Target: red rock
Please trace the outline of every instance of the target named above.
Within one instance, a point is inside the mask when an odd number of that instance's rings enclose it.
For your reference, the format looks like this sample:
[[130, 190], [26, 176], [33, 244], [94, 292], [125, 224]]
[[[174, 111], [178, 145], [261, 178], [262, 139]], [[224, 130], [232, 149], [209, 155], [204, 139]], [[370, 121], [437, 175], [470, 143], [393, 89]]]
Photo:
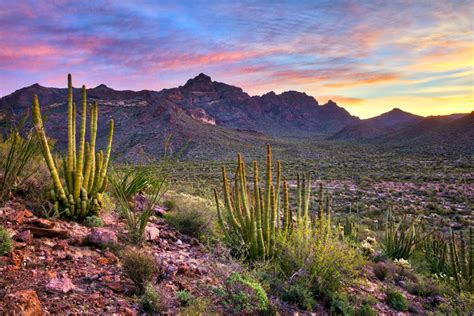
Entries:
[[126, 307], [124, 307], [123, 311], [122, 309], [122, 314], [126, 316], [136, 316], [137, 314], [138, 313], [130, 308]]
[[21, 224], [26, 220], [24, 219], [29, 218], [33, 216], [33, 213], [25, 209], [21, 211], [20, 211], [15, 214], [13, 214], [13, 218], [10, 219], [12, 220], [20, 224]]
[[13, 236], [13, 239], [17, 241], [21, 241], [27, 243], [27, 244], [31, 244], [33, 241], [33, 236], [30, 230], [25, 230], [21, 232], [20, 232]]
[[61, 240], [57, 242], [53, 247], [53, 249], [58, 250], [66, 250], [66, 249], [68, 246], [68, 242], [65, 240]]
[[44, 228], [53, 228], [55, 225], [55, 223], [45, 219], [39, 218], [33, 218], [26, 221], [27, 223], [32, 225]]
[[44, 315], [41, 305], [36, 292], [33, 290], [24, 290], [9, 294], [5, 298], [5, 315], [12, 315], [33, 316], [37, 316]]
[[146, 239], [148, 241], [154, 241], [159, 240], [160, 234], [160, 230], [154, 226], [147, 225], [145, 233]]
[[103, 247], [101, 246], [106, 246], [117, 243], [118, 239], [116, 233], [108, 229], [104, 228], [96, 228], [91, 231], [87, 238], [90, 243], [96, 246]]
[[50, 280], [50, 281], [46, 286], [46, 290], [53, 292], [67, 293], [74, 289], [75, 289], [76, 286], [72, 283], [71, 279], [65, 274], [63, 274], [59, 276]]
[[157, 215], [159, 217], [164, 217], [165, 213], [166, 215], [166, 210], [158, 206], [155, 206], [155, 208], [153, 210], [156, 216]]
[[33, 227], [28, 227], [28, 228], [33, 234], [36, 238], [37, 237], [56, 238], [65, 239], [69, 238], [69, 234], [67, 230], [63, 230], [47, 228]]

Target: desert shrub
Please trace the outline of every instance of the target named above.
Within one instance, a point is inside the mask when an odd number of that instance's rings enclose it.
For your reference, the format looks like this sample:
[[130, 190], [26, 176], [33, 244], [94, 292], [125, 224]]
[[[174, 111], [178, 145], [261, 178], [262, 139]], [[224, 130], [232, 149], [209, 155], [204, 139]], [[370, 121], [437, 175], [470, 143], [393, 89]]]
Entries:
[[174, 211], [177, 207], [177, 203], [173, 200], [165, 200], [163, 203], [163, 207], [168, 211]]
[[158, 271], [155, 260], [153, 256], [141, 251], [132, 250], [128, 250], [123, 254], [122, 259], [122, 264], [125, 274], [132, 280], [139, 291], [143, 291], [148, 283], [153, 281]]
[[101, 227], [104, 225], [103, 221], [100, 217], [93, 215], [85, 218], [84, 222], [83, 222], [85, 226], [92, 227]]
[[187, 291], [184, 290], [176, 292], [176, 296], [177, 300], [180, 302], [181, 306], [189, 306], [195, 299], [195, 297], [190, 293]]
[[378, 315], [376, 311], [368, 304], [367, 303], [363, 303], [358, 309], [355, 314], [355, 315], [360, 316], [376, 316]]
[[166, 218], [172, 226], [173, 226], [182, 233], [188, 235], [195, 237], [199, 237], [203, 235], [208, 235], [211, 231], [210, 226], [212, 217], [209, 211], [209, 206], [203, 199], [190, 196], [181, 196], [177, 202], [177, 209], [174, 211], [166, 214]]
[[6, 229], [4, 227], [0, 226], [0, 256], [7, 254], [11, 252], [13, 248], [13, 243], [10, 235]]
[[353, 312], [351, 305], [348, 300], [347, 295], [346, 295], [342, 293], [333, 293], [331, 297], [329, 305], [329, 307], [331, 314], [336, 315], [351, 315]]
[[277, 240], [275, 245], [277, 252], [273, 261], [276, 266], [276, 270], [279, 271], [283, 279], [296, 278], [306, 279], [309, 284], [312, 284], [312, 290], [315, 295], [329, 296], [354, 281], [359, 273], [357, 268], [362, 265], [364, 261], [362, 257], [358, 252], [343, 241], [339, 240], [336, 234], [329, 232], [324, 233], [319, 227], [309, 227], [305, 225], [301, 225], [293, 230], [291, 234], [287, 235], [281, 235]]
[[427, 297], [440, 294], [440, 290], [436, 283], [433, 281], [427, 279], [419, 278], [415, 281], [407, 282], [406, 288], [408, 292], [414, 295], [420, 296], [423, 297]]
[[161, 297], [159, 294], [152, 285], [149, 284], [145, 286], [143, 294], [141, 298], [141, 304], [144, 311], [147, 312], [153, 313], [162, 312], [164, 309], [161, 299]]
[[213, 314], [212, 312], [213, 304], [208, 298], [200, 297], [191, 301], [191, 302], [188, 306], [181, 309], [179, 315], [188, 316], [197, 316]]
[[392, 308], [398, 311], [407, 311], [408, 309], [408, 304], [407, 300], [403, 294], [398, 291], [394, 289], [388, 289], [386, 295], [386, 300], [388, 305]]
[[375, 276], [381, 281], [383, 281], [390, 277], [391, 277], [392, 272], [387, 263], [383, 262], [377, 262], [373, 267], [373, 271]]
[[290, 284], [283, 294], [282, 298], [289, 303], [297, 305], [300, 308], [306, 310], [313, 310], [316, 306], [316, 302], [311, 291], [311, 289], [307, 284], [301, 283], [297, 283], [295, 284]]
[[30, 132], [24, 137], [22, 137], [17, 129], [14, 129], [6, 140], [0, 144], [0, 157], [2, 162], [0, 165], [0, 202], [3, 202], [8, 199], [9, 193], [27, 179], [32, 176], [39, 167], [39, 163], [30, 164], [30, 163], [34, 158], [38, 157], [41, 152], [41, 148], [37, 138], [34, 134]]
[[217, 288], [215, 292], [222, 298], [222, 302], [225, 307], [236, 313], [252, 313], [264, 311], [268, 309], [268, 299], [266, 293], [259, 282], [248, 276], [244, 276], [234, 271], [225, 281], [225, 289]]

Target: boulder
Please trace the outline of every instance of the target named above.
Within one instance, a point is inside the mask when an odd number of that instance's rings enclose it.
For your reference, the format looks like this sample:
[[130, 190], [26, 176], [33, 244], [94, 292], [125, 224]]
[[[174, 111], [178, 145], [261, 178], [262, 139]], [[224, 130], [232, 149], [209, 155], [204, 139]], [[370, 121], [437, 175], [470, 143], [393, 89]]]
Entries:
[[37, 316], [44, 315], [41, 305], [36, 292], [33, 290], [22, 290], [17, 292], [6, 295], [5, 299], [5, 307], [6, 315], [14, 315], [33, 316]]
[[157, 227], [149, 225], [146, 227], [146, 231], [145, 233], [147, 242], [148, 241], [155, 241], [159, 240], [160, 235], [160, 231]]
[[32, 234], [36, 237], [56, 238], [65, 239], [69, 238], [69, 234], [67, 230], [55, 229], [48, 228], [34, 227], [27, 227], [27, 229], [31, 231]]
[[46, 286], [46, 290], [52, 292], [67, 293], [74, 289], [75, 289], [75, 285], [73, 284], [71, 280], [66, 274], [61, 275], [50, 280], [50, 281]]
[[117, 243], [119, 241], [115, 232], [105, 228], [94, 228], [88, 236], [87, 238], [89, 242], [93, 245], [100, 247], [102, 247]]

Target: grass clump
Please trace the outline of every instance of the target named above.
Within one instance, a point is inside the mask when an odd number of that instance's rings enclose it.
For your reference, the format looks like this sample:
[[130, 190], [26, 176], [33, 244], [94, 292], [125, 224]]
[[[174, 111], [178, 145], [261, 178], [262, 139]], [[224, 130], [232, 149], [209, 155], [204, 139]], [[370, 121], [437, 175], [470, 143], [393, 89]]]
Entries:
[[373, 267], [373, 271], [375, 276], [381, 281], [383, 281], [391, 277], [392, 276], [392, 272], [388, 265], [384, 262], [377, 262]]
[[128, 250], [123, 254], [122, 261], [122, 265], [125, 273], [134, 283], [137, 289], [142, 293], [147, 284], [153, 281], [156, 276], [158, 271], [154, 257], [144, 252], [140, 251], [132, 250]]
[[141, 303], [142, 307], [145, 312], [153, 313], [162, 312], [164, 309], [162, 302], [161, 297], [159, 294], [152, 285], [148, 284], [147, 284], [144, 289], [143, 295], [142, 295], [141, 299]]
[[408, 304], [407, 300], [403, 294], [398, 291], [394, 289], [388, 289], [387, 293], [386, 294], [386, 300], [388, 305], [392, 308], [398, 311], [407, 311], [408, 309]]
[[4, 227], [0, 226], [0, 256], [6, 255], [6, 254], [10, 253], [13, 249], [13, 243], [10, 235], [8, 232]]
[[177, 195], [175, 210], [166, 214], [166, 218], [170, 224], [182, 233], [194, 237], [204, 237], [209, 236], [212, 232], [211, 228], [212, 215], [209, 210], [210, 206], [207, 201], [201, 198], [184, 194]]
[[248, 276], [244, 276], [234, 271], [225, 281], [225, 288], [219, 288], [215, 289], [216, 294], [222, 298], [222, 304], [228, 309], [234, 313], [253, 313], [266, 311], [269, 307], [269, 303], [267, 295], [260, 283]]

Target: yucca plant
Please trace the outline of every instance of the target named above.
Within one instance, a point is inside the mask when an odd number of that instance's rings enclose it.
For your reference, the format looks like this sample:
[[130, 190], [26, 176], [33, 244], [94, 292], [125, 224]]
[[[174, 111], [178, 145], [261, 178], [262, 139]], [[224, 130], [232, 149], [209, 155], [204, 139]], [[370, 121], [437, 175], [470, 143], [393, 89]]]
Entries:
[[[251, 261], [270, 259], [274, 254], [275, 239], [279, 233], [290, 233], [294, 225], [311, 225], [318, 222], [310, 215], [311, 191], [311, 179], [309, 175], [303, 176], [298, 176], [296, 188], [296, 211], [291, 210], [289, 203], [289, 186], [286, 178], [282, 181], [281, 164], [278, 160], [275, 167], [277, 174], [274, 178], [271, 147], [267, 144], [267, 152], [264, 185], [260, 184], [258, 164], [255, 160], [252, 165], [253, 169], [253, 184], [251, 189], [247, 180], [246, 166], [241, 155], [237, 155], [237, 163], [232, 186], [230, 183], [225, 166], [222, 167], [222, 176], [224, 203], [225, 207], [221, 208], [217, 191], [214, 190], [218, 216], [218, 221], [227, 239], [234, 249], [244, 249], [246, 257]], [[327, 199], [325, 213], [330, 214], [330, 203]], [[283, 204], [281, 202], [280, 191], [283, 191]]]
[[385, 230], [382, 237], [381, 241], [381, 245], [384, 252], [389, 258], [394, 259], [408, 259], [414, 251], [415, 247], [420, 240], [420, 236], [417, 234], [416, 225], [418, 221], [415, 217], [407, 227], [405, 221], [401, 221], [398, 223], [386, 222], [385, 226]]
[[73, 101], [72, 78], [69, 73], [68, 78], [68, 142], [67, 153], [62, 162], [64, 169], [64, 178], [61, 182], [56, 162], [53, 158], [44, 129], [38, 98], [34, 95], [32, 110], [34, 126], [41, 144], [43, 154], [52, 178], [53, 184], [49, 197], [52, 202], [55, 213], [72, 218], [84, 218], [91, 215], [98, 215], [102, 202], [102, 195], [106, 188], [107, 182], [106, 176], [111, 152], [114, 126], [113, 119], [109, 123], [109, 133], [108, 142], [105, 154], [102, 150], [95, 152], [98, 117], [98, 105], [96, 101], [90, 107], [90, 142], [85, 142], [86, 131], [87, 103], [86, 88], [82, 85], [82, 106], [78, 150], [76, 140], [76, 105]]
[[25, 166], [30, 163], [32, 158], [39, 154], [41, 150], [40, 144], [34, 134], [30, 132], [24, 137], [22, 137], [17, 129], [13, 129], [10, 135], [5, 142], [8, 149], [8, 154], [2, 162], [1, 165], [0, 194], [0, 202], [4, 202], [8, 198], [9, 194], [19, 182], [29, 177], [32, 174], [25, 174]]

